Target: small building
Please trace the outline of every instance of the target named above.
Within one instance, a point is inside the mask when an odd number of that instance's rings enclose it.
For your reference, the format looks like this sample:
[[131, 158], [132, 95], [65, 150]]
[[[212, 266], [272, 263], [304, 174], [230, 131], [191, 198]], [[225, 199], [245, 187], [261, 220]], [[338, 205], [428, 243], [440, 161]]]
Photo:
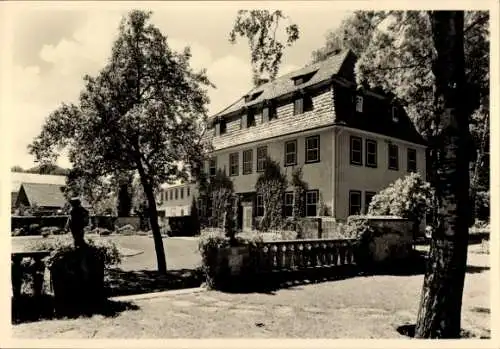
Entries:
[[23, 183], [20, 187], [15, 204], [16, 207], [36, 208], [38, 211], [46, 213], [54, 213], [63, 209], [67, 202], [63, 192], [64, 188], [65, 187], [57, 184], [37, 183]]

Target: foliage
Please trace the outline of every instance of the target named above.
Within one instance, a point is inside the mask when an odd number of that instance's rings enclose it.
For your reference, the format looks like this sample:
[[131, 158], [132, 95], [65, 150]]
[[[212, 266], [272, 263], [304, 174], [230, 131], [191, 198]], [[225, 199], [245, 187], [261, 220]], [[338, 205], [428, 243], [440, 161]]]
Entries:
[[30, 146], [30, 151], [41, 163], [55, 159], [62, 148], [67, 148], [70, 161], [80, 178], [100, 180], [104, 177], [130, 171], [138, 173], [148, 204], [148, 213], [156, 247], [158, 267], [161, 272], [167, 272], [163, 244], [159, 230], [154, 190], [161, 184], [187, 178], [189, 173], [196, 177], [209, 147], [203, 136], [206, 126], [208, 96], [205, 88], [211, 85], [204, 71], [194, 73], [189, 64], [191, 53], [187, 47], [181, 54], [171, 50], [164, 35], [150, 21], [151, 13], [133, 9], [121, 22], [118, 35], [113, 45], [110, 59], [96, 76], [84, 76], [84, 87], [77, 104], [65, 104], [50, 114], [41, 131]]
[[392, 215], [410, 219], [415, 222], [419, 222], [424, 219], [425, 214], [433, 212], [433, 198], [434, 194], [430, 184], [422, 179], [418, 173], [413, 173], [398, 179], [373, 197], [368, 210], [368, 215]]
[[308, 188], [307, 183], [303, 180], [303, 176], [302, 167], [296, 167], [292, 172], [291, 186], [292, 186], [294, 194], [294, 203], [292, 216], [295, 222], [298, 218], [305, 217], [305, 194]]
[[[278, 73], [285, 45], [277, 36], [280, 26], [280, 21], [290, 19], [282, 13], [279, 9], [271, 13], [267, 10], [239, 10], [232, 29], [229, 35], [231, 43], [236, 43], [237, 37], [246, 38], [249, 44], [251, 53], [251, 60], [254, 86], [258, 86], [262, 80], [264, 74], [268, 74], [270, 79], [274, 80]], [[286, 45], [291, 46], [299, 37], [299, 30], [296, 24], [290, 23], [285, 27], [286, 39]]]
[[[34, 241], [34, 242], [29, 245], [29, 249], [35, 251], [49, 251], [50, 253], [45, 262], [48, 268], [49, 268], [60, 260], [65, 258], [65, 255], [75, 251], [73, 240], [71, 237], [66, 236], [62, 237], [59, 237]], [[107, 268], [121, 263], [121, 255], [116, 245], [111, 240], [95, 240], [86, 238], [86, 240], [88, 247], [93, 253], [95, 257], [102, 260]]]
[[[435, 80], [431, 63], [436, 54], [432, 40], [430, 20], [426, 11], [355, 11], [352, 15], [346, 18], [337, 29], [330, 32], [323, 47], [313, 52], [313, 62], [325, 59], [329, 53], [337, 49], [351, 49], [359, 58], [356, 69], [358, 84], [381, 89], [395, 97], [404, 104], [407, 113], [423, 136], [430, 141], [430, 161], [429, 172], [431, 182], [439, 193], [440, 189], [431, 177], [438, 171], [436, 160], [444, 145], [434, 142], [442, 127], [442, 122], [436, 116], [433, 93]], [[475, 200], [475, 192], [489, 188], [489, 37], [489, 15], [487, 11], [466, 11], [464, 36], [466, 89], [463, 103], [470, 120], [471, 143], [469, 157], [475, 163], [471, 167], [471, 197]]]
[[190, 217], [191, 225], [195, 231], [194, 230], [193, 235], [199, 235], [200, 233], [200, 221], [198, 213], [198, 209], [195, 197], [193, 194], [190, 212]]
[[280, 229], [283, 224], [283, 200], [287, 185], [286, 175], [282, 174], [279, 163], [266, 156], [263, 166], [263, 171], [258, 178], [255, 186], [257, 195], [261, 195], [262, 197], [264, 210], [262, 219], [260, 220], [259, 229], [263, 231], [266, 231], [270, 229]]
[[[207, 181], [204, 187], [200, 187], [200, 193], [207, 199], [211, 201], [212, 209], [212, 214], [210, 218], [210, 226], [214, 227], [223, 228], [224, 220], [224, 215], [227, 209], [228, 204], [230, 203], [234, 196], [234, 189], [232, 181], [223, 170], [217, 169], [216, 174]], [[230, 215], [230, 219], [234, 219], [234, 215]]]
[[24, 171], [24, 170], [21, 166], [17, 165], [11, 167], [11, 172], [18, 172], [23, 173]]

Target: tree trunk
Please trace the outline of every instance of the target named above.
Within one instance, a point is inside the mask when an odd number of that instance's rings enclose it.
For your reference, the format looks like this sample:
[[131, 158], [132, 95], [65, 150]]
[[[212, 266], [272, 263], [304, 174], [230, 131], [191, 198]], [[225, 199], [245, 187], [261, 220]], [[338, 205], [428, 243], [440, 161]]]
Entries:
[[157, 259], [158, 271], [163, 274], [166, 274], [167, 270], [167, 266], [166, 262], [165, 251], [163, 244], [163, 239], [161, 235], [160, 228], [158, 222], [158, 216], [156, 206], [156, 200], [154, 194], [153, 187], [146, 176], [143, 166], [139, 163], [138, 169], [141, 181], [148, 203], [147, 209], [154, 241]]
[[437, 54], [433, 67], [436, 87], [435, 92], [436, 118], [439, 125], [436, 138], [438, 150], [438, 170], [435, 177], [436, 181], [435, 185], [439, 202], [438, 223], [432, 238], [427, 269], [424, 280], [415, 332], [416, 338], [460, 338], [461, 308], [467, 257], [469, 196], [469, 171], [467, 143], [468, 135], [468, 118], [463, 107], [464, 69], [463, 27], [464, 13], [460, 11], [439, 11], [430, 13], [433, 39]]

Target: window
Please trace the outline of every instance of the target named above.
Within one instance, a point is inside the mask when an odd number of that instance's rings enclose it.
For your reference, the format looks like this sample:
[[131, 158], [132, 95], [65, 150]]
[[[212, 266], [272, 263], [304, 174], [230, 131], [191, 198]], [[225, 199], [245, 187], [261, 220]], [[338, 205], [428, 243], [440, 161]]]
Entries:
[[410, 147], [407, 151], [407, 171], [410, 172], [416, 172], [417, 168], [417, 157], [416, 150], [411, 148]]
[[243, 175], [250, 174], [252, 173], [252, 168], [253, 166], [252, 161], [253, 163], [252, 157], [253, 159], [253, 153], [252, 149], [248, 149], [250, 150], [243, 151]]
[[362, 113], [363, 111], [363, 96], [358, 95], [357, 94], [355, 98], [356, 106], [356, 112]]
[[367, 191], [366, 193], [365, 191], [365, 214], [368, 214], [368, 209], [372, 199], [376, 194], [375, 192], [371, 192]]
[[262, 172], [264, 171], [264, 167], [267, 154], [267, 146], [257, 147], [257, 172]]
[[261, 217], [264, 216], [264, 211], [263, 196], [261, 195], [257, 195], [256, 200], [256, 215], [257, 217]]
[[227, 125], [226, 120], [221, 120], [219, 124], [220, 130], [219, 129], [220, 135], [221, 135], [225, 134], [227, 130]]
[[389, 161], [388, 168], [392, 170], [397, 170], [399, 169], [398, 152], [398, 146], [393, 144], [389, 144], [388, 147], [388, 153]]
[[184, 197], [184, 188], [180, 188], [180, 199], [183, 199]]
[[311, 96], [307, 95], [306, 94], [303, 98], [303, 111], [306, 112], [312, 111], [314, 109], [313, 105], [313, 101]]
[[184, 216], [184, 211], [182, 208], [180, 211], [180, 216]]
[[293, 192], [286, 192], [284, 196], [284, 213], [285, 217], [291, 217], [293, 214], [293, 206], [294, 196]]
[[247, 128], [251, 127], [256, 125], [255, 118], [255, 116], [254, 111], [249, 110], [247, 114]]
[[209, 167], [209, 175], [210, 177], [214, 177], [216, 174], [217, 163], [217, 159], [215, 157], [211, 159], [210, 158]]
[[178, 190], [176, 187], [175, 192], [175, 198], [177, 201], [178, 197]]
[[272, 105], [268, 107], [269, 109], [268, 113], [269, 113], [268, 117], [270, 121], [274, 119], [277, 119], [277, 110], [276, 106]]
[[361, 192], [359, 191], [350, 191], [349, 194], [349, 215], [359, 215], [361, 212]]
[[291, 141], [285, 142], [285, 166], [293, 166], [297, 164], [297, 142], [298, 141], [295, 140]]
[[303, 112], [303, 99], [301, 96], [300, 98], [296, 98], [294, 101], [294, 115], [302, 114]]
[[187, 197], [191, 196], [190, 195], [190, 188], [188, 185], [187, 190]]
[[350, 138], [350, 163], [354, 165], [362, 165], [362, 140], [360, 137], [352, 136]]
[[367, 138], [366, 143], [366, 154], [365, 165], [369, 167], [377, 167], [377, 142], [373, 140], [368, 140]]
[[239, 174], [239, 153], [235, 152], [237, 153], [232, 153], [229, 155], [230, 167], [230, 176], [238, 176]]
[[319, 162], [320, 160], [320, 140], [319, 136], [314, 136], [306, 138], [306, 147], [305, 162], [308, 163]]
[[168, 191], [170, 192], [170, 200], [173, 200], [173, 190]]
[[306, 192], [306, 216], [316, 216], [317, 214], [317, 210], [319, 193], [318, 190], [311, 190]]
[[393, 106], [392, 105], [391, 110], [392, 121], [396, 123], [399, 121], [398, 109], [397, 106]]
[[168, 201], [168, 191], [164, 190], [162, 190], [162, 192], [164, 196], [164, 201]]

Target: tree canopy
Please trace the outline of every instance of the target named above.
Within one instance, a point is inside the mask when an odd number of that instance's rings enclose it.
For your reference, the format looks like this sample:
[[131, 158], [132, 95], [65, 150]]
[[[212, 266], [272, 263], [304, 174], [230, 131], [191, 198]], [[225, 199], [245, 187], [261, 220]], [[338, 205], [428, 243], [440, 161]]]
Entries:
[[151, 13], [133, 9], [120, 23], [118, 35], [112, 46], [110, 58], [96, 76], [84, 76], [84, 87], [77, 103], [64, 103], [47, 117], [41, 132], [29, 147], [31, 153], [41, 162], [54, 160], [63, 148], [67, 148], [70, 161], [80, 177], [90, 180], [110, 175], [114, 176], [127, 172], [134, 172], [138, 174], [148, 202], [151, 223], [157, 249], [158, 262], [160, 271], [166, 270], [162, 241], [158, 226], [154, 191], [160, 184], [197, 175], [202, 168], [201, 164], [209, 147], [203, 136], [206, 127], [207, 109], [207, 87], [212, 86], [204, 71], [194, 72], [189, 65], [191, 56], [189, 48], [178, 54], [168, 46], [167, 39], [150, 21]]
[[279, 71], [285, 45], [290, 46], [299, 38], [299, 29], [296, 24], [290, 23], [284, 28], [286, 39], [286, 44], [279, 39], [280, 21], [290, 19], [279, 10], [272, 12], [265, 10], [239, 10], [232, 29], [229, 35], [231, 43], [236, 43], [238, 37], [246, 38], [250, 47], [253, 78], [254, 85], [258, 86], [264, 78], [275, 79]]

